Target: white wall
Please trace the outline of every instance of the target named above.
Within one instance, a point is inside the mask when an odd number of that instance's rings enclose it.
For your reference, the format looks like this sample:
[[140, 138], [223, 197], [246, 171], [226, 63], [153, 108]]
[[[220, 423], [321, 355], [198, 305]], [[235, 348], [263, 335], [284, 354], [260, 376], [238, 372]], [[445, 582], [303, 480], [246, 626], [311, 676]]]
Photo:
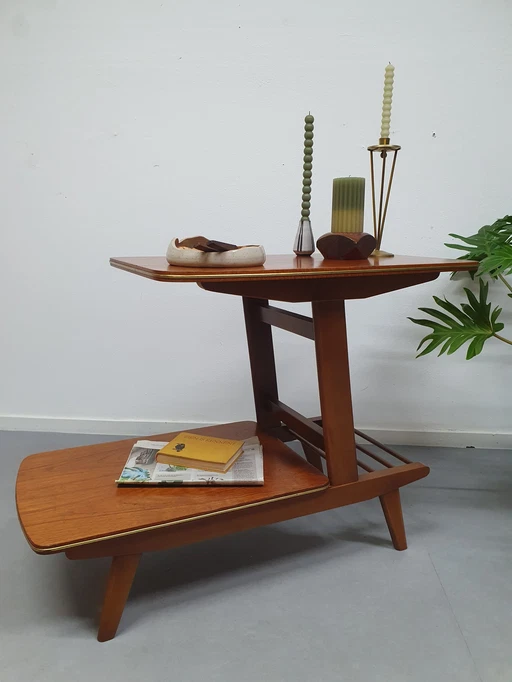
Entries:
[[[506, 0], [380, 1], [216, 0], [90, 0], [7, 0], [0, 5], [0, 220], [1, 228], [0, 269], [2, 306], [0, 424], [6, 428], [66, 428], [65, 418], [77, 430], [114, 431], [159, 427], [155, 422], [211, 422], [251, 418], [253, 413], [240, 300], [200, 291], [195, 285], [154, 283], [108, 268], [108, 256], [163, 254], [171, 237], [201, 233], [240, 243], [262, 242], [269, 253], [290, 253], [300, 210], [303, 117], [310, 109], [316, 118], [312, 218], [316, 236], [329, 230], [331, 178], [342, 175], [368, 175], [367, 145], [378, 141], [384, 65], [390, 60], [396, 67], [392, 139], [402, 145], [384, 245], [396, 253], [436, 256], [453, 255], [443, 245], [449, 231], [468, 233], [510, 211], [510, 131], [512, 52], [510, 37], [512, 6]], [[494, 341], [482, 357], [468, 363], [462, 357], [413, 359], [422, 330], [405, 320], [434, 293], [447, 292], [456, 299], [461, 286], [444, 276], [436, 282], [371, 300], [349, 303], [350, 343], [356, 418], [361, 427], [415, 431], [404, 439], [442, 440], [445, 431], [502, 433], [485, 441], [492, 445], [512, 431], [508, 401], [510, 349]], [[318, 410], [311, 342], [276, 332], [283, 399], [311, 414]], [[450, 442], [471, 443], [471, 436], [452, 434]]]

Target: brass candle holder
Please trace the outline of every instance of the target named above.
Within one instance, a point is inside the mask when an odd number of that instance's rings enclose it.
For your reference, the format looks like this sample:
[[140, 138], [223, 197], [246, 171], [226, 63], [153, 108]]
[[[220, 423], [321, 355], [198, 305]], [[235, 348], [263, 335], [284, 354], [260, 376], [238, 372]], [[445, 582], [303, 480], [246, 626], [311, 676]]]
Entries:
[[[379, 144], [368, 147], [370, 154], [372, 203], [374, 234], [376, 242], [376, 247], [371, 255], [375, 257], [392, 257], [394, 254], [381, 250], [381, 245], [387, 212], [398, 152], [402, 148], [398, 145], [390, 145], [390, 138], [380, 137]], [[382, 161], [382, 167], [380, 179], [380, 185], [378, 189], [378, 214], [377, 211], [377, 189], [375, 179], [375, 173], [374, 154], [379, 154]], [[391, 166], [391, 170], [388, 179], [386, 179], [387, 156], [393, 152]]]

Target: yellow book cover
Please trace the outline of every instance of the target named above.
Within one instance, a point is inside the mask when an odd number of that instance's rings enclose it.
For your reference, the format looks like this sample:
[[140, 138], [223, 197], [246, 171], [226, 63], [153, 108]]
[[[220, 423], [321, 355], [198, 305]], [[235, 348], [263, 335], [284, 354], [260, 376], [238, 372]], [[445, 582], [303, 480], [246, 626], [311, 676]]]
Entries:
[[163, 448], [157, 454], [157, 462], [175, 464], [192, 468], [204, 469], [210, 471], [227, 471], [242, 452], [243, 440], [235, 440], [219, 438], [185, 432], [181, 432]]

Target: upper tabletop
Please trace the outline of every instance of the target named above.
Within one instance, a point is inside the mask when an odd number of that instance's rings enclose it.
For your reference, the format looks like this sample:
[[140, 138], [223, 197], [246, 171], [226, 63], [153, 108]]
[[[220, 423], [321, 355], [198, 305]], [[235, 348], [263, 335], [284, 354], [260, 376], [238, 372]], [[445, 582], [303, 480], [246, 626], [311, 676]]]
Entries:
[[244, 268], [188, 268], [169, 265], [164, 256], [146, 257], [110, 258], [111, 266], [148, 278], [159, 281], [193, 282], [212, 281], [250, 281], [256, 279], [274, 280], [291, 279], [308, 279], [315, 278], [390, 275], [404, 273], [417, 273], [467, 271], [476, 270], [479, 264], [475, 261], [471, 261], [403, 256], [397, 256], [379, 259], [371, 257], [366, 260], [325, 260], [319, 255], [308, 257], [297, 257], [291, 253], [286, 255], [269, 255], [263, 266]]

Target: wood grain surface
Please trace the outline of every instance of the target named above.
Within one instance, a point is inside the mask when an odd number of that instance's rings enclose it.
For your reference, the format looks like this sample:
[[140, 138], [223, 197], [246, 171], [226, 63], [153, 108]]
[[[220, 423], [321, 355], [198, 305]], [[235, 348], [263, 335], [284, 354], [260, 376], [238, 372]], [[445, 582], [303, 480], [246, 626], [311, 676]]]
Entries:
[[[292, 278], [305, 279], [328, 277], [350, 277], [356, 275], [372, 276], [405, 273], [447, 272], [477, 270], [478, 262], [471, 261], [403, 256], [380, 259], [371, 257], [365, 260], [348, 261], [326, 260], [317, 254], [311, 257], [297, 257], [292, 254], [286, 255], [268, 255], [265, 264], [257, 267], [233, 269], [221, 268], [187, 268], [169, 265], [164, 256], [142, 257], [111, 258], [110, 263], [113, 267], [159, 281], [193, 282], [214, 281], [250, 281], [254, 279], [267, 279], [272, 280]], [[265, 294], [259, 294], [262, 299]]]
[[[16, 499], [19, 519], [28, 541], [34, 550], [42, 553], [60, 550], [73, 544], [178, 522], [204, 515], [215, 515], [234, 508], [260, 504], [283, 497], [302, 494], [328, 486], [328, 479], [277, 439], [259, 433], [264, 449], [265, 485], [252, 487], [118, 487], [114, 482], [119, 476], [135, 439], [126, 440], [32, 455], [24, 459], [19, 470], [16, 487]], [[209, 435], [237, 439], [247, 438], [256, 434], [256, 425], [252, 422], [241, 422], [233, 424], [191, 430]], [[171, 440], [175, 434], [171, 433], [152, 437], [156, 440]]]
[[329, 486], [321, 491], [294, 497], [281, 498], [269, 504], [264, 504], [251, 507], [241, 507], [232, 513], [200, 518], [171, 526], [162, 526], [146, 531], [76, 546], [66, 550], [66, 556], [72, 560], [155, 551], [185, 545], [261, 526], [356, 503], [385, 495], [390, 492], [427, 476], [430, 469], [419, 462], [393, 468], [362, 474], [357, 481], [339, 486]]

